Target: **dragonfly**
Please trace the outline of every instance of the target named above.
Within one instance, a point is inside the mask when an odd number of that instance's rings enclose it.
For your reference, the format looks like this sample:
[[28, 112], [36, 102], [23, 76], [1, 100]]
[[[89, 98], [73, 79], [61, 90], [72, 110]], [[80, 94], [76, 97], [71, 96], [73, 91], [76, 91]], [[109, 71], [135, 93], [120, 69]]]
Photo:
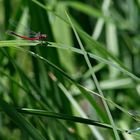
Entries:
[[34, 36], [30, 37], [23, 35], [21, 35], [13, 31], [8, 30], [7, 33], [9, 35], [17, 36], [17, 37], [27, 40], [34, 41], [39, 40], [37, 41], [42, 41], [46, 40], [48, 36], [45, 34], [41, 34], [40, 32], [36, 33], [34, 33]]

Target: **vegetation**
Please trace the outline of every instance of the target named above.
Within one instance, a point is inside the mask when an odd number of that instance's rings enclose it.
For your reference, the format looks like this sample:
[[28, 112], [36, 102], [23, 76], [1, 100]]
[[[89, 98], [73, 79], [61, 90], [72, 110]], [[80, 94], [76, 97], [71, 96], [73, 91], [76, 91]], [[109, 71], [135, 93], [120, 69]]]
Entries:
[[[0, 64], [1, 62], [0, 71], [0, 140], [28, 140], [32, 139], [37, 140], [125, 140], [138, 140], [140, 136], [139, 132], [140, 122], [139, 104], [140, 100], [140, 37], [139, 33], [140, 27], [140, 0], [134, 0], [117, 1], [113, 0], [84, 0], [80, 1], [56, 0], [24, 0], [16, 1], [4, 0], [0, 2]], [[19, 34], [30, 37], [32, 31], [48, 35], [47, 40], [43, 40], [28, 41], [15, 36], [9, 36], [6, 32], [10, 30]]]

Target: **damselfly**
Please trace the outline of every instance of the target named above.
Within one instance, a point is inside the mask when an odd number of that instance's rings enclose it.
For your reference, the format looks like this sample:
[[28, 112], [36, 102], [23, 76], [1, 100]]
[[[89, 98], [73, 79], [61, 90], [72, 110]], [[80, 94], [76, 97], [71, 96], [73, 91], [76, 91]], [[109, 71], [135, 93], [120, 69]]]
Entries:
[[45, 41], [46, 40], [48, 36], [46, 34], [42, 34], [39, 32], [34, 34], [34, 36], [30, 37], [22, 35], [19, 34], [13, 31], [7, 31], [7, 34], [19, 37], [26, 40], [32, 40], [30, 41], [38, 40]]

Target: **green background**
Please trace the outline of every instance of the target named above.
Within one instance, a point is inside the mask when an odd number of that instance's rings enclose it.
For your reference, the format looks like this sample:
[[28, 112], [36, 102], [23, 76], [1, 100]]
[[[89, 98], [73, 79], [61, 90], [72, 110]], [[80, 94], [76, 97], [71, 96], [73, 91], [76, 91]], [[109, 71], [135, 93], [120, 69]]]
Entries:
[[[139, 131], [135, 132], [135, 128], [139, 127], [140, 103], [140, 19], [140, 0], [78, 0], [4, 0], [0, 0], [0, 140], [28, 140], [32, 139], [37, 140], [112, 140], [139, 140]], [[30, 36], [30, 32], [39, 32], [48, 36], [47, 40], [41, 41], [29, 41], [6, 34], [10, 30], [14, 31], [21, 35]], [[132, 130], [133, 134], [128, 134], [125, 130]]]

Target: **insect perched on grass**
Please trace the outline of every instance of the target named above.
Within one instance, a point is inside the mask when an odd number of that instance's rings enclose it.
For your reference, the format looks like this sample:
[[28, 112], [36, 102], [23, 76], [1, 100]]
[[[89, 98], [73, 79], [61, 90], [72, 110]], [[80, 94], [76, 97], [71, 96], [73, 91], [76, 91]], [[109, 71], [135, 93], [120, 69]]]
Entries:
[[49, 37], [45, 34], [41, 34], [40, 32], [36, 33], [34, 31], [31, 35], [30, 33], [30, 36], [21, 35], [13, 31], [8, 30], [7, 33], [9, 35], [16, 36], [23, 39], [31, 41], [39, 41], [39, 44], [37, 44], [43, 46], [43, 45], [47, 46], [49, 43], [47, 41], [47, 37]]
[[31, 34], [34, 36], [30, 37], [26, 36], [17, 34], [16, 32], [12, 31], [7, 31], [7, 34], [19, 37], [23, 39], [28, 40], [35, 41], [36, 40], [45, 41], [46, 40], [48, 36], [45, 34], [41, 34], [40, 32], [36, 33], [33, 34], [35, 35]]

